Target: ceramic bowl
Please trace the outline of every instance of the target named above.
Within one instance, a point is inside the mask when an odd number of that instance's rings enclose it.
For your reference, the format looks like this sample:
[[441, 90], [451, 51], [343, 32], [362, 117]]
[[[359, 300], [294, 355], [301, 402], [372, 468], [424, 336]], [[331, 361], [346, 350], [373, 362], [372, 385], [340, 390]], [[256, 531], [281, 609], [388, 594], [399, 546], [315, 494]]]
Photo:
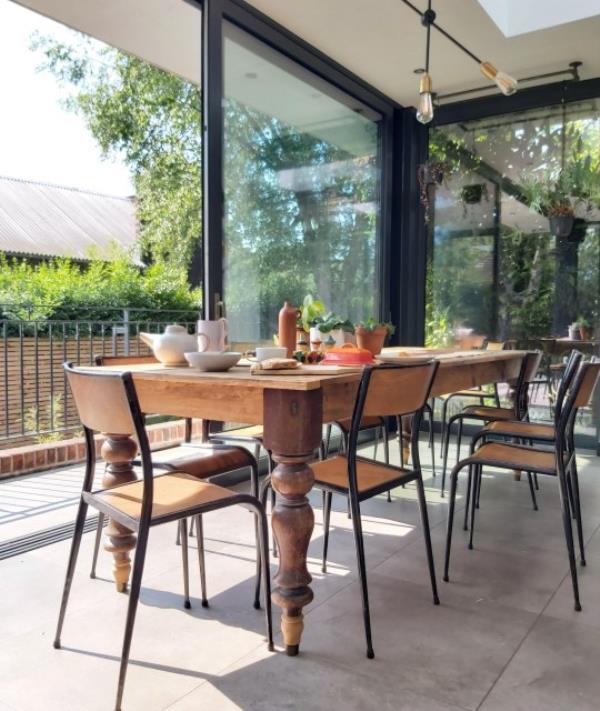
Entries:
[[184, 355], [186, 360], [192, 368], [204, 371], [225, 371], [236, 365], [242, 356], [240, 352], [206, 352], [186, 352]]

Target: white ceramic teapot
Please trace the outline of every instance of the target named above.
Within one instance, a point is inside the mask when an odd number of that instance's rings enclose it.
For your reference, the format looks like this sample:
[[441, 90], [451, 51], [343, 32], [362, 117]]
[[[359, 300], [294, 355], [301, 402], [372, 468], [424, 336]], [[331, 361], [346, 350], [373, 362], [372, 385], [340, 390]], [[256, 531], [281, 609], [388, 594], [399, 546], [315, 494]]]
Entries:
[[198, 350], [197, 336], [189, 334], [184, 326], [173, 324], [166, 327], [163, 334], [143, 333], [139, 334], [142, 341], [152, 348], [154, 355], [162, 364], [170, 366], [179, 365], [187, 365], [184, 353]]

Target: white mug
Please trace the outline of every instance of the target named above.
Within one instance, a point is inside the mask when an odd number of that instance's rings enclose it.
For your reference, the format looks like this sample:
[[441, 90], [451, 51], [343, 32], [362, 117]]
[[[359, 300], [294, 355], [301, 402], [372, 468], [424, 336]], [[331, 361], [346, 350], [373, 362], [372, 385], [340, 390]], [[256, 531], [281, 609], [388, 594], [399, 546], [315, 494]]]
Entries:
[[258, 347], [255, 349], [256, 353], [256, 360], [259, 362], [272, 358], [287, 358], [287, 349], [284, 347], [279, 347], [271, 346], [269, 347]]
[[225, 317], [218, 320], [200, 320], [197, 322], [198, 348], [200, 352], [208, 351], [213, 352], [220, 352], [226, 349], [228, 334], [228, 325]]

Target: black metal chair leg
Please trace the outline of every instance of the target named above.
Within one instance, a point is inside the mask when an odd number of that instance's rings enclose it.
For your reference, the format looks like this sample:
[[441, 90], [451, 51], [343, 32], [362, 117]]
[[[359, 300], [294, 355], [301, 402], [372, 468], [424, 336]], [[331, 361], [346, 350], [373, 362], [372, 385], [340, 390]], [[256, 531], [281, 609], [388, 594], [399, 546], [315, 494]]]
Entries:
[[374, 652], [372, 644], [372, 639], [370, 617], [365, 556], [359, 502], [350, 495], [354, 536], [361, 588], [363, 615], [367, 650], [366, 654], [367, 658], [374, 659]]
[[574, 599], [574, 607], [575, 611], [582, 611], [579, 595], [577, 568], [575, 558], [571, 519], [569, 506], [567, 486], [565, 481], [564, 472], [559, 472], [559, 489], [561, 497], [561, 504], [563, 524], [567, 546]]
[[445, 441], [448, 436], [448, 432], [447, 413], [449, 398], [445, 398], [442, 402], [441, 423], [441, 437], [440, 452], [440, 456], [443, 456], [444, 452], [444, 445]]
[[566, 474], [566, 486], [568, 495], [569, 507], [571, 514], [572, 519], [576, 520], [576, 512], [574, 503], [574, 499], [571, 480], [570, 474]]
[[421, 518], [424, 534], [427, 557], [431, 583], [433, 599], [434, 605], [439, 605], [439, 600], [433, 556], [428, 515], [422, 476], [418, 476], [416, 482], [419, 504]]
[[60, 649], [61, 645], [61, 634], [69, 596], [83, 532], [88, 506], [81, 498], [79, 505], [68, 562], [59, 615], [55, 637], [53, 644], [54, 648]]
[[[482, 477], [482, 466], [478, 465], [474, 465], [474, 479], [473, 483], [474, 491], [474, 499], [479, 500]], [[468, 548], [473, 549], [474, 526], [475, 522], [475, 512], [478, 507], [479, 506], [471, 505], [470, 516], [470, 527]]]
[[118, 684], [115, 711], [121, 711], [122, 699], [129, 657], [133, 631], [137, 609], [141, 587], [141, 583], [145, 560], [148, 537], [148, 528], [144, 527], [139, 530], [129, 596], [129, 600], [121, 658]]
[[457, 440], [457, 444], [456, 463], [460, 462], [460, 454], [462, 441], [463, 419], [461, 416], [458, 420], [459, 425], [458, 427]]
[[533, 507], [534, 511], [538, 511], [538, 507], [536, 498], [534, 482], [533, 481], [533, 477], [531, 472], [527, 472], [527, 475], [529, 486]]
[[324, 447], [325, 459], [329, 457], [331, 439], [332, 427], [331, 423], [326, 425], [326, 430], [324, 443]]
[[431, 459], [432, 475], [435, 479], [436, 476], [435, 455], [434, 428], [434, 415], [433, 410], [431, 407], [429, 410], [429, 447], [431, 451]]
[[95, 579], [96, 577], [96, 569], [99, 552], [100, 547], [102, 538], [102, 534], [104, 523], [105, 515], [101, 512], [99, 512], [98, 522], [95, 539], [91, 570], [90, 573], [90, 578]]
[[208, 602], [206, 588], [205, 550], [204, 546], [203, 523], [202, 514], [198, 514], [195, 518], [196, 522], [198, 559], [201, 585], [201, 603], [202, 607], [208, 607]]
[[450, 475], [450, 497], [449, 506], [446, 545], [443, 581], [448, 582], [449, 580], [449, 566], [453, 523], [458, 474], [460, 470], [458, 467], [454, 467]]
[[323, 507], [323, 546], [322, 569], [323, 574], [327, 572], [327, 558], [329, 537], [330, 517], [332, 498], [332, 492], [322, 491]]
[[[468, 470], [468, 476], [466, 489], [465, 504], [464, 516], [463, 523], [463, 530], [466, 531], [468, 530], [468, 523], [469, 517], [470, 507], [475, 505], [474, 502], [474, 492], [475, 488], [473, 485], [473, 473], [474, 465], [470, 464]], [[473, 498], [473, 501], [470, 500]]]
[[539, 474], [535, 473], [533, 475], [535, 488], [537, 492], [539, 490], [538, 475]]
[[399, 451], [400, 465], [403, 469], [405, 464], [404, 459], [403, 438], [402, 423], [402, 419], [399, 415], [396, 418], [397, 423], [397, 427], [399, 447]]
[[[381, 428], [382, 432], [384, 455], [384, 463], [389, 465], [390, 458], [389, 443], [389, 435], [386, 424]], [[389, 503], [392, 501], [391, 497], [391, 493], [388, 489], [387, 494], [387, 500]]]
[[184, 594], [184, 606], [187, 610], [191, 608], [191, 604], [189, 594], [189, 571], [188, 548], [188, 532], [187, 519], [181, 519], [181, 546], [183, 570]]
[[177, 523], [177, 531], [175, 544], [177, 545], [181, 545], [181, 521], [180, 519]]
[[585, 552], [584, 547], [585, 549], [583, 530], [581, 509], [580, 500], [580, 494], [577, 469], [574, 465], [571, 471], [572, 486], [576, 516], [576, 521], [580, 553], [580, 561], [582, 566], [586, 566]]
[[261, 562], [262, 572], [262, 580], [264, 588], [264, 598], [268, 647], [269, 651], [274, 651], [272, 617], [271, 595], [270, 576], [269, 549], [269, 540], [267, 519], [264, 510], [256, 507], [258, 524], [257, 528], [258, 532], [258, 546], [260, 550], [260, 554], [259, 558]]
[[190, 537], [194, 537], [195, 533], [195, 522], [194, 517], [191, 518], [189, 529], [189, 535]]
[[443, 444], [443, 468], [442, 472], [441, 493], [442, 498], [444, 495], [446, 476], [448, 456], [450, 435], [451, 435], [452, 426], [458, 418], [455, 415], [447, 424], [445, 430], [445, 434]]

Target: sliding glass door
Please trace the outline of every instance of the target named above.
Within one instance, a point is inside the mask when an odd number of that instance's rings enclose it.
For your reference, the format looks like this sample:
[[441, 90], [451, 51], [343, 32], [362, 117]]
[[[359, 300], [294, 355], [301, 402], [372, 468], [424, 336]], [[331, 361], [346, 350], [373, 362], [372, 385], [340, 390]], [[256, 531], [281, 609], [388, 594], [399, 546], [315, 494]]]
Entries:
[[319, 298], [331, 310], [354, 321], [379, 314], [380, 214], [380, 115], [233, 24], [225, 22], [224, 27], [224, 199], [223, 294], [233, 342], [254, 342], [271, 339], [277, 328], [277, 314], [285, 298], [298, 305], [307, 293]]

